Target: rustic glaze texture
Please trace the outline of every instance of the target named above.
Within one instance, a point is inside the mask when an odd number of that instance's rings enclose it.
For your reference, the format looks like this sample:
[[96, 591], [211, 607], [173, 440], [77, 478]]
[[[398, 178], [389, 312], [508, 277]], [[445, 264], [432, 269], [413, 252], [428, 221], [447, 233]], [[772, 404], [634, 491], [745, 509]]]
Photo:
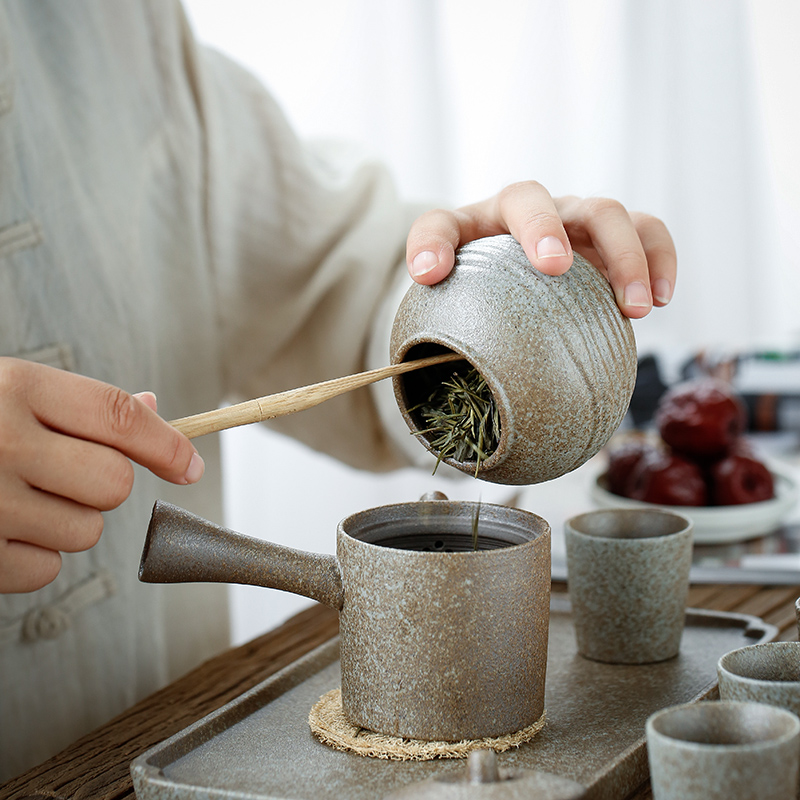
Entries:
[[[344, 603], [340, 616], [343, 709], [349, 720], [373, 731], [416, 739], [453, 741], [502, 735], [522, 729], [539, 719], [543, 713], [549, 612], [550, 560], [550, 533], [548, 523], [534, 515], [501, 506], [480, 505], [479, 527], [482, 539], [505, 545], [475, 552], [446, 552], [452, 535], [468, 542], [477, 503], [437, 501], [380, 507], [353, 515], [341, 523], [338, 534], [338, 552], [343, 571]], [[400, 548], [418, 545], [411, 540], [427, 542], [432, 549], [427, 552]]]
[[752, 701], [782, 707], [800, 716], [800, 642], [773, 642], [748, 646], [731, 652], [720, 658], [717, 669], [720, 697], [726, 700]]
[[[458, 250], [455, 269], [446, 280], [433, 286], [412, 285], [397, 311], [391, 338], [390, 360], [396, 363], [449, 349], [462, 354], [481, 373], [492, 391], [500, 413], [502, 433], [496, 452], [480, 466], [478, 478], [502, 484], [529, 484], [550, 480], [577, 468], [600, 450], [617, 428], [627, 410], [635, 382], [637, 362], [635, 342], [630, 321], [620, 313], [607, 280], [578, 254], [566, 275], [552, 278], [534, 270], [520, 246], [511, 236], [496, 236], [469, 243]], [[393, 379], [397, 403], [412, 432], [424, 426], [410, 409], [425, 398], [432, 384], [447, 368], [435, 368]], [[445, 459], [446, 463], [468, 473], [474, 473], [474, 464]], [[419, 433], [419, 440], [431, 451], [430, 443]]]
[[[340, 609], [343, 708], [350, 721], [376, 732], [416, 739], [456, 741], [502, 735], [529, 726], [543, 715], [547, 654], [550, 582], [550, 528], [546, 521], [528, 512], [501, 506], [439, 499], [374, 508], [351, 516], [339, 523], [336, 557], [306, 553], [231, 532], [166, 503], [155, 505], [140, 568], [140, 580], [152, 582], [218, 581], [248, 583], [300, 593]], [[478, 513], [479, 549], [472, 551], [472, 523]]]
[[654, 800], [790, 800], [796, 800], [800, 757], [800, 719], [787, 711], [759, 704], [723, 701], [677, 706], [656, 713], [647, 721], [647, 743]]
[[653, 509], [608, 509], [582, 514], [567, 521], [565, 528], [568, 582], [573, 608], [578, 651], [587, 658], [610, 663], [640, 664], [662, 661], [678, 654], [684, 626], [692, 552], [691, 521], [680, 515]]
[[153, 509], [139, 569], [139, 580], [152, 583], [219, 582], [266, 586], [306, 596], [337, 609], [341, 607], [343, 597], [341, 579], [337, 562], [333, 555], [304, 552], [240, 534], [215, 524], [169, 503], [157, 500]]
[[800, 639], [800, 597], [795, 602], [795, 615], [797, 626], [798, 635], [798, 639]]
[[[62, 767], [45, 764], [38, 776], [16, 786], [48, 787], [61, 796], [64, 783], [56, 780], [68, 770], [82, 787], [114, 757], [118, 775], [128, 766], [124, 755], [152, 748], [135, 759], [131, 767], [138, 800], [283, 800], [302, 798], [320, 800], [375, 800], [407, 786], [463, 769], [463, 762], [392, 761], [346, 754], [324, 745], [309, 732], [309, 711], [323, 693], [341, 686], [338, 637], [296, 659], [296, 645], [326, 612], [310, 609], [278, 630], [224, 656], [180, 681], [169, 694], [167, 704], [182, 715], [173, 721], [157, 695], [125, 724], [105, 726], [110, 735], [88, 737], [83, 748], [65, 750]], [[680, 658], [649, 666], [610, 665], [577, 657], [569, 598], [557, 591], [551, 598], [546, 699], [548, 725], [530, 742], [496, 756], [501, 770], [540, 771], [560, 775], [585, 786], [591, 800], [618, 800], [632, 796], [648, 777], [645, 725], [648, 716], [666, 706], [708, 698], [717, 692], [712, 678], [718, 657], [747, 643], [775, 638], [779, 630], [749, 615], [689, 610]], [[124, 789], [96, 781], [106, 798], [125, 795]], [[272, 675], [265, 682], [250, 681], [249, 671]], [[753, 595], [742, 589], [743, 602], [750, 603]], [[241, 682], [254, 687], [242, 694]], [[273, 674], [277, 662], [288, 666]], [[219, 708], [222, 695], [231, 701]], [[200, 714], [210, 712], [202, 721], [194, 722]]]
[[528, 770], [512, 770], [499, 767], [494, 753], [490, 751], [475, 751], [469, 755], [466, 766], [456, 771], [444, 771], [439, 775], [388, 794], [383, 800], [579, 800], [587, 796], [584, 787], [568, 778], [550, 773]]

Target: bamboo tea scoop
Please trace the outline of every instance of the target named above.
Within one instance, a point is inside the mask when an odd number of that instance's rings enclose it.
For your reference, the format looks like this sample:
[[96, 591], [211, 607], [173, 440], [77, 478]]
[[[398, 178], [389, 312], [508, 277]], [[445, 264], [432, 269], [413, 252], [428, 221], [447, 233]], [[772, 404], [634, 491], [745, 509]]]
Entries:
[[461, 354], [449, 352], [444, 354], [396, 364], [352, 375], [342, 377], [254, 399], [230, 406], [171, 421], [172, 425], [191, 439], [210, 433], [291, 414], [313, 407], [337, 396], [381, 380], [430, 366], [463, 359]]

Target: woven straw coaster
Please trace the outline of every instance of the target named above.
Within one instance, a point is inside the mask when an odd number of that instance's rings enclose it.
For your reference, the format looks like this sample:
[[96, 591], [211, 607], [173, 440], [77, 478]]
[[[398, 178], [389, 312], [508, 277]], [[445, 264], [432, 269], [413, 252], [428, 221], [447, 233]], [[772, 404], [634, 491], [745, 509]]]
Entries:
[[312, 733], [323, 743], [335, 749], [373, 758], [406, 761], [424, 761], [440, 758], [465, 758], [470, 751], [478, 749], [488, 749], [501, 752], [520, 745], [530, 740], [545, 726], [545, 714], [531, 725], [517, 732], [501, 736], [455, 742], [417, 740], [379, 734], [353, 725], [346, 718], [342, 710], [341, 689], [337, 688], [326, 693], [315, 703], [309, 714], [309, 723]]

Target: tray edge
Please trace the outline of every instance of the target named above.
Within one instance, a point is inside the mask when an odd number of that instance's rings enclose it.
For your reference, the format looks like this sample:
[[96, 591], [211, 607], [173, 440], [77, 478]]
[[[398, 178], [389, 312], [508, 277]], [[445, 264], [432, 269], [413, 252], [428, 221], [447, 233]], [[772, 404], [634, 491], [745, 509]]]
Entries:
[[[337, 659], [339, 654], [339, 637], [336, 636], [241, 695], [160, 743], [153, 746], [132, 761], [130, 768], [137, 800], [202, 800], [216, 798], [250, 800], [284, 800], [245, 792], [218, 791], [205, 786], [200, 794], [194, 786], [184, 792], [182, 785], [166, 778], [160, 765], [152, 760], [158, 756], [161, 764], [167, 764], [193, 749], [206, 738], [198, 739], [198, 733], [220, 722], [220, 730], [242, 719], [263, 705], [263, 699], [273, 693], [277, 696], [295, 686]], [[687, 622], [716, 627], [738, 628], [749, 641], [742, 644], [757, 644], [775, 640], [779, 635], [779, 628], [753, 615], [687, 607]], [[610, 797], [609, 790], [621, 787], [615, 778], [621, 764], [632, 759], [642, 762], [632, 772], [644, 774], [636, 785], [630, 785], [631, 781], [623, 781], [624, 788], [634, 791], [648, 779], [647, 759], [642, 756], [644, 737], [621, 754], [613, 769], [603, 770], [588, 789], [590, 799]], [[714, 678], [688, 702], [698, 702], [716, 699], [718, 695], [717, 682]], [[560, 613], [571, 613], [571, 606], [568, 593], [552, 595], [551, 610]]]
[[[150, 747], [131, 762], [130, 771], [137, 800], [182, 800], [189, 795], [179, 789], [181, 785], [165, 777], [162, 767], [188, 753], [206, 740], [202, 733], [209, 729], [223, 730], [248, 716], [269, 701], [269, 695], [278, 696], [301, 684], [309, 677], [339, 659], [339, 638], [338, 634], [237, 697], [202, 717], [166, 739]], [[232, 793], [226, 790], [222, 795], [212, 788], [206, 788], [204, 797], [239, 797], [243, 799], [257, 797], [249, 793]], [[195, 800], [201, 797], [194, 786], [190, 796]], [[258, 794], [258, 800], [273, 800]]]

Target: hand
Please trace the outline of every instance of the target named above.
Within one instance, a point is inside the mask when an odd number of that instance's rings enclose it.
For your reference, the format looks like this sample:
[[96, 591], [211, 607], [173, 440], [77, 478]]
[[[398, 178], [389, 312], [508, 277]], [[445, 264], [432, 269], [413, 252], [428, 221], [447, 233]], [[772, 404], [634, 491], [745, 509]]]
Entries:
[[541, 184], [531, 181], [511, 185], [487, 200], [452, 211], [436, 210], [425, 213], [413, 224], [407, 240], [407, 265], [415, 282], [428, 285], [441, 281], [453, 269], [456, 247], [478, 238], [509, 233], [520, 243], [533, 266], [548, 275], [562, 275], [572, 264], [574, 249], [594, 264], [609, 280], [620, 308], [629, 318], [643, 318], [654, 306], [665, 306], [672, 297], [676, 275], [676, 255], [674, 245], [666, 226], [653, 216], [626, 210], [620, 203], [609, 199], [566, 197], [553, 199]]
[[155, 396], [149, 393], [134, 396], [107, 384], [57, 369], [12, 358], [0, 358], [0, 592], [28, 592], [42, 587], [54, 579], [61, 568], [61, 552], [78, 552], [95, 546], [103, 529], [102, 511], [113, 509], [123, 502], [132, 490], [134, 474], [130, 458], [168, 481], [179, 484], [195, 483], [202, 475], [204, 464], [188, 439], [155, 414]]

